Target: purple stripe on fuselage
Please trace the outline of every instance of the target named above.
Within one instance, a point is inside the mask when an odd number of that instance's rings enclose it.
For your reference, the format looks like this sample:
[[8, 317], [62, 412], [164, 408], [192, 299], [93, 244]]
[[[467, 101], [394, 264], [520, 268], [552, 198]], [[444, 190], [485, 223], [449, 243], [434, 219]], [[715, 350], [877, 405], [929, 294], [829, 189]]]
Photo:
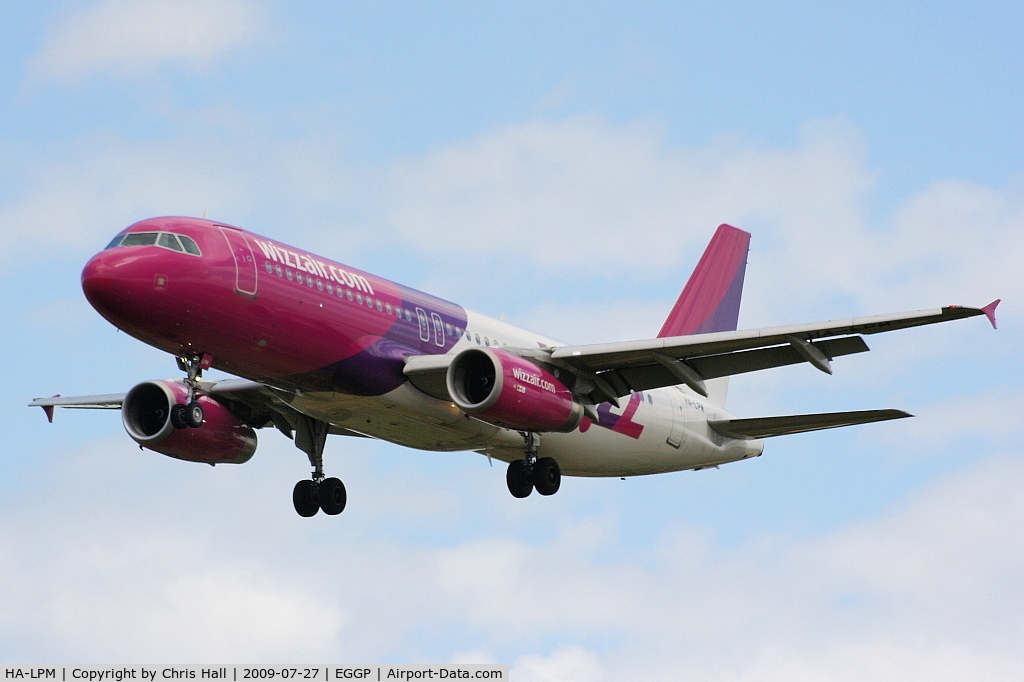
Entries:
[[[382, 395], [396, 389], [408, 380], [403, 371], [405, 358], [412, 355], [447, 353], [458, 341], [467, 321], [465, 310], [456, 304], [400, 286], [403, 296], [403, 316], [379, 339], [365, 349], [322, 370], [328, 372], [331, 389], [343, 393], [367, 396]], [[412, 321], [405, 316], [404, 311], [409, 311]]]
[[702, 256], [659, 333], [659, 338], [692, 334], [735, 330], [737, 326], [750, 234], [728, 225], [723, 224], [719, 227]]
[[382, 336], [363, 337], [360, 350], [327, 366], [302, 375], [273, 379], [273, 383], [293, 385], [308, 390], [312, 387], [351, 395], [370, 396], [383, 395], [397, 388], [408, 380], [403, 371], [405, 358], [414, 355], [447, 353], [459, 340], [465, 329], [467, 318], [465, 310], [457, 304], [399, 285], [393, 285], [401, 291], [403, 313]]

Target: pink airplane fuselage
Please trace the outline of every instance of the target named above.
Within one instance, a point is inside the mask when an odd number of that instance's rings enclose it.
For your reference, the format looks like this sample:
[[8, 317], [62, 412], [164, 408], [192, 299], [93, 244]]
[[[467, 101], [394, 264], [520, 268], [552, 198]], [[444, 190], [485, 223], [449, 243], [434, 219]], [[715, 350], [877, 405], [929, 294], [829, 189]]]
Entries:
[[[517, 432], [467, 416], [450, 402], [429, 396], [411, 385], [403, 371], [407, 356], [452, 354], [475, 347], [534, 349], [559, 343], [465, 309], [456, 304], [251, 233], [208, 220], [172, 217], [144, 220], [125, 229], [112, 245], [89, 260], [82, 273], [83, 290], [91, 304], [112, 324], [148, 344], [174, 355], [210, 354], [214, 368], [279, 389], [296, 409], [341, 428], [416, 448], [431, 450], [474, 450], [507, 462], [522, 457], [522, 438]], [[598, 406], [598, 423], [586, 419], [571, 433], [544, 433], [540, 453], [555, 458], [566, 475], [625, 476], [703, 467], [759, 455], [762, 441], [725, 439], [706, 426], [708, 419], [728, 419], [728, 413], [690, 390], [673, 387], [633, 393], [620, 409], [605, 403]], [[190, 253], [185, 237], [202, 253]], [[140, 245], [127, 245], [129, 232]]]

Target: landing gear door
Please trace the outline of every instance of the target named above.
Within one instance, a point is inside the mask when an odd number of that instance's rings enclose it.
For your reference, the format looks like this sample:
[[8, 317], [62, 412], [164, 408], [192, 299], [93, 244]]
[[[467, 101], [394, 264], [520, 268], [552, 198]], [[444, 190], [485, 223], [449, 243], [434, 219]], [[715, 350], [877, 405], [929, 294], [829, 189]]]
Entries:
[[256, 298], [257, 286], [257, 269], [255, 259], [250, 244], [243, 233], [235, 229], [224, 226], [218, 226], [231, 250], [235, 265], [236, 273], [234, 291], [241, 295], [252, 298]]
[[672, 420], [670, 432], [666, 442], [673, 447], [680, 448], [683, 442], [685, 427], [685, 407], [683, 402], [680, 398], [678, 391], [674, 390], [669, 392], [670, 398], [670, 405], [672, 413]]

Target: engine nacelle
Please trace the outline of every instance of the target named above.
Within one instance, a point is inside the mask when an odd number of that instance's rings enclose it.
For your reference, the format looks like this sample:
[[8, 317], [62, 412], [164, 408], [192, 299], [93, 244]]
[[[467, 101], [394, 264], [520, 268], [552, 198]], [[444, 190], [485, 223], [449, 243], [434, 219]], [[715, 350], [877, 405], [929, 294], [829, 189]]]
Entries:
[[579, 424], [583, 415], [582, 405], [576, 396], [551, 373], [530, 361], [499, 349], [491, 348], [473, 348], [461, 352], [450, 365], [446, 377], [447, 389], [455, 404], [466, 413], [493, 424], [512, 429], [528, 431], [573, 431]]
[[251, 458], [257, 448], [257, 438], [254, 430], [231, 414], [223, 405], [206, 396], [199, 396], [198, 401], [203, 408], [204, 422], [199, 428], [175, 429], [170, 420], [171, 405], [187, 402], [188, 390], [182, 383], [169, 381], [148, 381], [137, 385], [128, 392], [122, 405], [122, 421], [127, 432], [135, 441], [144, 447], [177, 459], [210, 464], [227, 463], [244, 463]]

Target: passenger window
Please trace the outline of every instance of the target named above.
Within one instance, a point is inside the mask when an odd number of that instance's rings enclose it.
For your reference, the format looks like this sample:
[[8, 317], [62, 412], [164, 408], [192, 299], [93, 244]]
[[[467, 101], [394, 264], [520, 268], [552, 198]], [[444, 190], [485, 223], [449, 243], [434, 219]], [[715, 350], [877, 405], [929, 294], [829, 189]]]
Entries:
[[317, 289], [322, 292], [323, 290], [324, 292], [324, 288], [322, 280], [317, 279], [316, 282]]
[[[363, 305], [363, 298], [361, 294], [357, 293], [356, 296], [356, 300], [359, 305]], [[350, 299], [351, 301], [351, 296]]]
[[307, 274], [306, 277], [306, 281], [307, 285], [311, 288], [313, 287], [313, 280], [312, 276]]
[[329, 283], [326, 285], [327, 293], [333, 295], [334, 292], [332, 284]]
[[286, 277], [289, 281], [293, 281], [293, 272], [289, 269], [288, 269], [284, 272], [286, 272]]
[[475, 336], [475, 342], [477, 345], [481, 345], [481, 339], [478, 333]]
[[383, 307], [382, 303], [380, 299], [376, 299], [376, 306], [377, 310], [382, 312], [383, 311]]
[[350, 290], [346, 290], [346, 296], [349, 301], [353, 301], [353, 292]]
[[279, 278], [283, 276], [283, 270], [281, 266], [276, 264], [275, 268], [276, 274]]
[[156, 245], [158, 233], [152, 232], [150, 233], [129, 233], [125, 235], [121, 245], [125, 246]]
[[273, 265], [268, 261], [266, 262], [265, 263], [265, 268], [267, 273], [269, 274], [273, 274]]
[[393, 310], [391, 304], [387, 302], [386, 307], [386, 311], [388, 315], [389, 315], [393, 314]]
[[189, 237], [182, 235], [177, 235], [185, 251], [186, 252], [192, 255], [201, 256], [201, 251], [194, 241]]

